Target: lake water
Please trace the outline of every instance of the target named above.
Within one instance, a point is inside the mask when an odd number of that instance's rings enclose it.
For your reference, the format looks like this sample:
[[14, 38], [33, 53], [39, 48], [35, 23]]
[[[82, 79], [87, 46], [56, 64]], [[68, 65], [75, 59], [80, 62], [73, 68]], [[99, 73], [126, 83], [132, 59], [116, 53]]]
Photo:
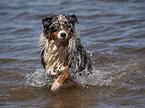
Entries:
[[[145, 0], [72, 0], [1, 0], [0, 3], [0, 107], [3, 108], [75, 108], [117, 108], [115, 107], [124, 108], [145, 108]], [[77, 14], [79, 22], [76, 26], [80, 33], [83, 44], [90, 53], [94, 68], [93, 75], [89, 76], [87, 82], [84, 78], [80, 78], [79, 83], [81, 84], [65, 84], [60, 90], [55, 93], [50, 92], [49, 81], [46, 77], [40, 61], [40, 51], [41, 51], [39, 39], [42, 29], [41, 19], [45, 16], [52, 14]]]

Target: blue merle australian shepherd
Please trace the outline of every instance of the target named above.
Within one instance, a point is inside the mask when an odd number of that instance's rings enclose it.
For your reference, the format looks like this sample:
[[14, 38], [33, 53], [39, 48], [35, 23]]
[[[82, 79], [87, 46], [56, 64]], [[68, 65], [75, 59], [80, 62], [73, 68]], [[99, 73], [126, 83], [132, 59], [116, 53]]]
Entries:
[[91, 69], [92, 71], [90, 60], [80, 40], [80, 36], [76, 28], [75, 27], [75, 23], [78, 23], [77, 17], [74, 15], [52, 15], [54, 16], [49, 16], [42, 19], [43, 27], [43, 31], [41, 35], [41, 45], [42, 49], [41, 54], [41, 60], [42, 64], [45, 69], [46, 72], [50, 75], [56, 77], [56, 79], [53, 83], [51, 89], [53, 91], [54, 91], [60, 87], [64, 82], [66, 79], [70, 79], [74, 81], [76, 80], [76, 76], [79, 75], [79, 76], [83, 75], [87, 75], [91, 74]]

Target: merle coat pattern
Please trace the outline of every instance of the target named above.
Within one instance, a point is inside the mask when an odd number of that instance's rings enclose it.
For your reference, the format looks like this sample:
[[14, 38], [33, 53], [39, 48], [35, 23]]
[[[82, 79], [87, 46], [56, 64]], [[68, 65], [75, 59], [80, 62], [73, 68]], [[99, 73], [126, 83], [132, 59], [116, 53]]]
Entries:
[[[75, 23], [79, 22], [78, 21], [76, 16], [74, 15], [52, 15], [54, 16], [49, 16], [42, 19], [43, 27], [43, 31], [41, 35], [41, 45], [42, 49], [41, 54], [41, 61], [43, 66], [47, 72], [48, 74], [52, 75], [56, 75], [56, 76], [61, 74], [65, 67], [65, 66], [70, 65], [67, 67], [71, 68], [69, 75], [71, 79], [75, 79], [76, 74], [80, 75], [88, 75], [92, 73], [91, 70], [92, 70], [91, 65], [90, 59], [83, 46], [80, 39], [80, 36], [76, 28], [75, 27]], [[65, 28], [61, 25], [67, 24], [67, 28], [70, 34], [69, 38], [64, 41], [58, 41], [60, 40], [55, 38], [57, 37], [50, 35], [54, 33], [54, 28], [57, 28], [58, 30], [58, 27], [54, 27], [55, 24], [59, 24], [59, 30], [63, 30]], [[71, 62], [68, 64], [69, 60]]]

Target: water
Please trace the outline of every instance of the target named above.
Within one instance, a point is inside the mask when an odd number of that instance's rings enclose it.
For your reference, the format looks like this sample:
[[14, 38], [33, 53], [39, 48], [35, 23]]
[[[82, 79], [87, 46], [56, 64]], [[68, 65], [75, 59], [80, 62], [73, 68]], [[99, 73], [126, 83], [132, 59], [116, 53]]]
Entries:
[[[39, 108], [117, 108], [115, 107], [124, 108], [143, 108], [145, 105], [145, 58], [145, 14], [145, 0], [75, 0], [71, 1], [65, 0], [22, 0], [1, 0], [0, 3], [0, 71], [0, 108], [19, 108], [25, 107], [32, 108], [30, 107]], [[79, 22], [76, 26], [80, 32], [83, 43], [85, 47], [91, 54], [91, 60], [93, 61], [94, 69], [94, 73], [86, 79], [82, 77], [78, 79], [78, 84], [70, 82], [66, 83], [57, 93], [52, 93], [49, 88], [52, 83], [49, 83], [50, 79], [46, 76], [40, 62], [40, 55], [39, 38], [42, 28], [41, 19], [51, 13], [60, 14], [75, 13], [78, 17]]]

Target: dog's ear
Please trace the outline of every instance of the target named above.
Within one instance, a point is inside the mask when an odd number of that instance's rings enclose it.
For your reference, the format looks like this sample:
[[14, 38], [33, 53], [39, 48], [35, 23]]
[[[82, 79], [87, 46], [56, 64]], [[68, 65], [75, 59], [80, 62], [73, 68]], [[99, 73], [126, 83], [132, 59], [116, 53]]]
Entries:
[[51, 21], [53, 18], [52, 16], [46, 16], [48, 17], [44, 17], [42, 20], [42, 23], [45, 30], [46, 28], [46, 27], [50, 25]]
[[69, 22], [71, 22], [74, 26], [75, 23], [79, 23], [77, 18], [76, 15], [72, 14], [74, 15], [69, 15], [68, 18]]

